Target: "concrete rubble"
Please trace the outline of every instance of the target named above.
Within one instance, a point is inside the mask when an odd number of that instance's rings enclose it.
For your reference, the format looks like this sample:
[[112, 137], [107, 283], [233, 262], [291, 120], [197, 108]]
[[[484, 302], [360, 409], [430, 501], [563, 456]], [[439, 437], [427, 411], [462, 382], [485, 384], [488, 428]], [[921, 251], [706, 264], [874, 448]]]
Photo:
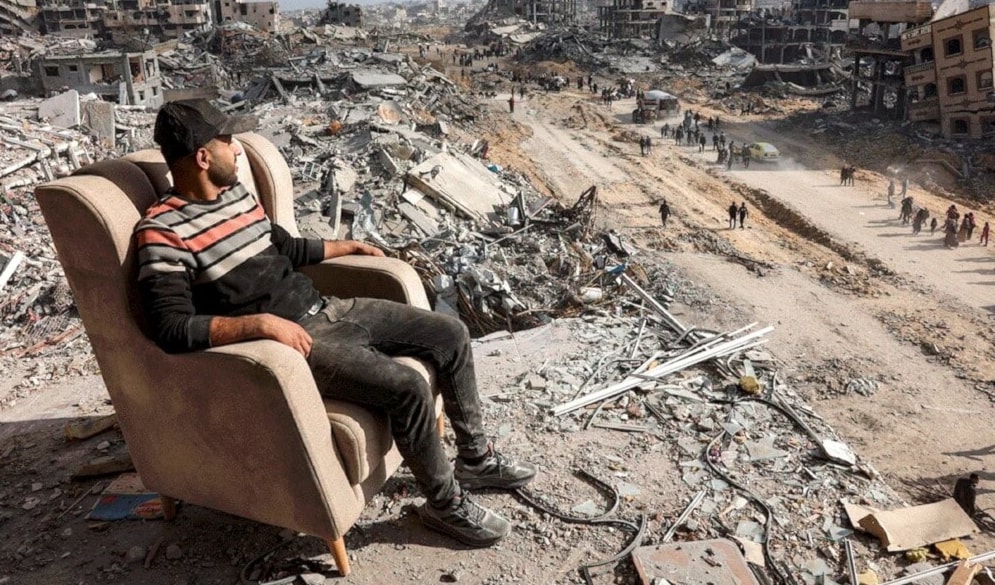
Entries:
[[[861, 461], [778, 374], [781, 365], [758, 345], [770, 327], [719, 333], [680, 324], [670, 306], [695, 303], [695, 289], [664, 266], [642, 265], [639, 251], [620, 235], [596, 229], [597, 188], [591, 187], [566, 206], [536, 191], [523, 175], [487, 160], [488, 144], [477, 137], [493, 115], [440, 71], [403, 55], [353, 46], [341, 47], [344, 27], [325, 25], [296, 32], [307, 50], [296, 56], [242, 25], [218, 28], [209, 42], [222, 42], [235, 60], [218, 59], [183, 41], [158, 52], [167, 89], [179, 91], [213, 84], [220, 107], [259, 115], [260, 129], [281, 150], [295, 178], [297, 220], [306, 236], [367, 239], [416, 267], [437, 311], [460, 315], [478, 338], [476, 351], [489, 352], [521, 330], [565, 325], [584, 350], [524, 375], [516, 388], [487, 400], [493, 415], [521, 402], [531, 418], [525, 423], [550, 435], [568, 435], [591, 427], [636, 437], [643, 452], [663, 452], [678, 463], [688, 502], [675, 502], [671, 511], [641, 509], [641, 501], [652, 488], [623, 473], [610, 476], [624, 515], [655, 515], [664, 538], [623, 523], [643, 547], [633, 553], [644, 578], [682, 580], [650, 566], [655, 560], [679, 557], [691, 567], [688, 574], [711, 574], [718, 542], [738, 541], [747, 559], [780, 583], [836, 583], [848, 578], [843, 542], [855, 535], [841, 503], [884, 509], [903, 505], [870, 466]], [[5, 399], [4, 407], [62, 376], [98, 371], [31, 189], [39, 183], [72, 173], [84, 164], [151, 146], [154, 109], [137, 106], [95, 111], [86, 97], [71, 89], [46, 98], [23, 98], [0, 105], [0, 320], [0, 376], [27, 369], [18, 393]], [[730, 98], [731, 80], [742, 81], [744, 59], [724, 43], [706, 40], [659, 50], [638, 39], [608, 43], [572, 27], [553, 30], [507, 24], [490, 31], [518, 48], [521, 61], [567, 58], [589, 67], [611, 67], [620, 74], [655, 67], [662, 88], [678, 77], [697, 75], [719, 96]], [[561, 496], [560, 507], [589, 520], [602, 510], [592, 501]], [[860, 570], [879, 567], [877, 543], [870, 539], [856, 543]], [[864, 396], [874, 393], [880, 381], [857, 378], [828, 391]], [[44, 53], [38, 40], [2, 41], [0, 52]], [[747, 568], [736, 545], [719, 551], [737, 562], [732, 572]], [[619, 466], [642, 455], [638, 450], [618, 451]], [[547, 517], [528, 516], [523, 522], [538, 533]], [[144, 549], [128, 553], [129, 563], [147, 557]], [[590, 465], [607, 478], [609, 470], [601, 460]], [[169, 548], [163, 556], [178, 561], [183, 551]], [[225, 84], [243, 79], [244, 92]]]

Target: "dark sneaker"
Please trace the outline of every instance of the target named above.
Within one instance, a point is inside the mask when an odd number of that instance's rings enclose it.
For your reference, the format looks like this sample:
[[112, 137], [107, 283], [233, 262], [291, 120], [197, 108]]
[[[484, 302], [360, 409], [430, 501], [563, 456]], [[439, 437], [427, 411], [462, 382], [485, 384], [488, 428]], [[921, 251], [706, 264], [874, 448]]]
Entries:
[[494, 544], [509, 534], [511, 530], [511, 523], [504, 518], [472, 501], [467, 493], [456, 497], [452, 505], [443, 509], [438, 509], [427, 503], [418, 508], [419, 515], [426, 526], [441, 533], [448, 535], [465, 544], [476, 547], [485, 547]]
[[488, 454], [481, 462], [474, 465], [469, 465], [458, 457], [455, 466], [455, 477], [462, 488], [470, 490], [486, 488], [511, 489], [522, 487], [531, 481], [537, 472], [535, 466], [529, 463], [517, 462], [497, 452], [493, 448], [489, 448]]

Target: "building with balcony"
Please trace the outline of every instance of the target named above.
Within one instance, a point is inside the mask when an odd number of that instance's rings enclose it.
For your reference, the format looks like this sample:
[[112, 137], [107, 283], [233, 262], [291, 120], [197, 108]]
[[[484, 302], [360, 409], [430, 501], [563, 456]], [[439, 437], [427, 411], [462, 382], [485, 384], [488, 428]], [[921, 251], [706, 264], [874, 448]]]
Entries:
[[154, 50], [140, 53], [128, 53], [112, 52], [82, 55], [50, 56], [36, 61], [37, 72], [45, 93], [71, 88], [83, 93], [95, 93], [104, 100], [124, 105], [141, 105], [154, 108], [163, 105], [163, 91], [158, 61]]
[[42, 0], [38, 7], [38, 15], [37, 24], [40, 34], [53, 34], [68, 37], [81, 38], [98, 36], [103, 33], [102, 20], [106, 7], [102, 4], [89, 3], [84, 0]]
[[928, 0], [888, 1], [858, 0], [849, 3], [849, 18], [857, 21], [857, 28], [847, 36], [847, 47], [854, 56], [851, 83], [851, 107], [855, 110], [865, 109], [872, 111], [877, 115], [899, 120], [906, 118], [908, 102], [904, 68], [914, 64], [912, 56], [901, 48], [901, 36], [907, 32], [928, 23], [933, 14], [932, 4]]
[[663, 16], [671, 12], [670, 0], [602, 0], [597, 6], [599, 27], [602, 32], [613, 38], [656, 38], [658, 30], [658, 23]]
[[993, 79], [995, 68], [992, 40], [995, 29], [995, 6], [989, 4], [948, 15], [942, 5], [938, 11], [938, 17], [928, 24], [905, 32], [901, 36], [901, 48], [911, 56], [912, 62], [903, 69], [904, 80], [908, 90], [908, 120], [920, 122], [938, 122], [943, 135], [947, 137], [968, 137], [978, 139], [995, 135], [995, 109]]
[[188, 31], [205, 29], [213, 24], [208, 2], [204, 0], [112, 0], [105, 5], [109, 8], [103, 13], [102, 20], [103, 31], [111, 38], [123, 37], [132, 39], [130, 44], [150, 45], [154, 39], [178, 38]]

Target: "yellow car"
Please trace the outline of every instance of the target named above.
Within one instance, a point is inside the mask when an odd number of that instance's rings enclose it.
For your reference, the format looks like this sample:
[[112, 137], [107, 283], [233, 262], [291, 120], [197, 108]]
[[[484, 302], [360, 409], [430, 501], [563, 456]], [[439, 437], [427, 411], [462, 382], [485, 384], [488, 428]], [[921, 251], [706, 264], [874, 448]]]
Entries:
[[751, 160], [763, 162], [778, 162], [780, 154], [777, 148], [772, 145], [773, 144], [762, 142], [748, 144], [748, 152], [749, 150]]

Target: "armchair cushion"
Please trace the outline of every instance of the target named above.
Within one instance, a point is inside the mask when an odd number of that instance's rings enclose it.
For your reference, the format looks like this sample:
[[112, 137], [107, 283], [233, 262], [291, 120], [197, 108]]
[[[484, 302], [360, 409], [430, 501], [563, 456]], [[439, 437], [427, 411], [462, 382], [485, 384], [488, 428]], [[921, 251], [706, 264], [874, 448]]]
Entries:
[[[331, 427], [332, 433], [347, 476], [351, 483], [359, 484], [369, 477], [382, 463], [393, 444], [387, 417], [382, 413], [370, 410], [349, 402], [329, 399], [325, 399], [324, 403]], [[421, 361], [410, 358], [396, 358], [397, 361], [416, 370], [429, 381], [431, 386], [435, 386], [434, 372]], [[441, 414], [441, 400], [436, 400], [436, 415]]]

